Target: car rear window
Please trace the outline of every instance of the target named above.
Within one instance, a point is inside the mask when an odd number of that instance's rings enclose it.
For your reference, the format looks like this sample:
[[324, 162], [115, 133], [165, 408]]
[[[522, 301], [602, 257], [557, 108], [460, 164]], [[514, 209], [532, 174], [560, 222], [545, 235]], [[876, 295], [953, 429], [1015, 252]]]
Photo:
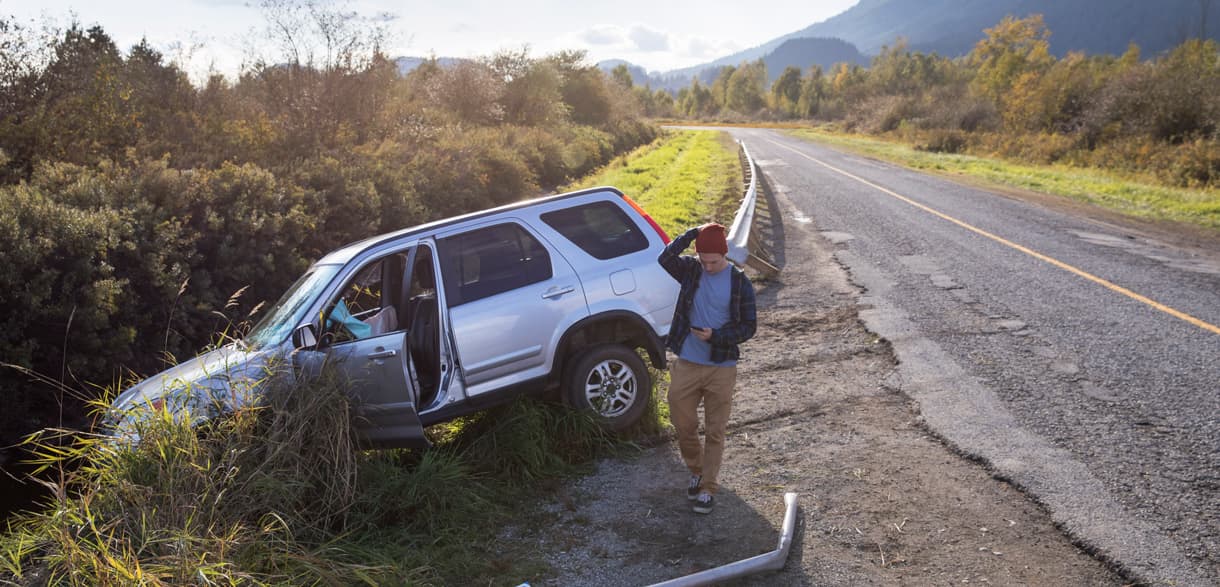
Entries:
[[454, 307], [548, 279], [552, 276], [552, 268], [549, 255], [542, 244], [519, 226], [509, 223], [482, 228], [443, 239], [439, 243], [443, 277], [447, 293], [448, 306]]
[[636, 224], [618, 207], [606, 200], [541, 214], [542, 220], [574, 244], [590, 255], [601, 260], [611, 259], [646, 249], [648, 245], [647, 239]]

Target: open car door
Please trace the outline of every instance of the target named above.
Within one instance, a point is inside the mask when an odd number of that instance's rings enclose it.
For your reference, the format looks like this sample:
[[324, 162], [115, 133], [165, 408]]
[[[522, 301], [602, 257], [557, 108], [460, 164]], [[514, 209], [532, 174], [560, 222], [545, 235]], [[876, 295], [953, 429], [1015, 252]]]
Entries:
[[325, 360], [336, 370], [348, 388], [355, 412], [354, 425], [362, 443], [381, 448], [429, 446], [418, 413], [419, 394], [407, 340], [404, 276], [415, 255], [415, 247], [368, 261], [352, 274], [337, 293], [324, 307], [322, 334], [318, 350], [325, 354]]

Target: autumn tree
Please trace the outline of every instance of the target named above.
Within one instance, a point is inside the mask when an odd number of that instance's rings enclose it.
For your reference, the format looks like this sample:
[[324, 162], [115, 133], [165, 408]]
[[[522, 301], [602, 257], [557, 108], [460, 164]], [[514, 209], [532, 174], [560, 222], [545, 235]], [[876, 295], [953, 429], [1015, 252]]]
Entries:
[[736, 71], [736, 66], [727, 65], [721, 67], [717, 70], [717, 74], [709, 88], [712, 98], [718, 110], [727, 108], [730, 83], [731, 78]]
[[801, 80], [800, 93], [795, 112], [798, 117], [812, 117], [818, 114], [821, 104], [826, 97], [828, 91], [827, 82], [820, 66], [815, 65], [810, 68], [809, 75]]
[[984, 95], [1002, 103], [1005, 94], [1024, 76], [1038, 76], [1052, 65], [1053, 59], [1049, 51], [1050, 31], [1046, 28], [1042, 15], [1033, 15], [1023, 19], [1017, 19], [1011, 16], [1006, 17], [994, 27], [985, 30], [986, 37], [978, 42], [968, 56], [968, 61], [975, 69], [974, 87]]
[[518, 50], [507, 50], [496, 53], [486, 62], [492, 72], [505, 83], [500, 101], [504, 111], [504, 121], [529, 126], [543, 125], [567, 120], [568, 110], [562, 99], [562, 81], [560, 73], [554, 62], [530, 58], [527, 48]]
[[944, 83], [950, 79], [952, 66], [950, 60], [935, 55], [909, 51], [905, 39], [900, 39], [895, 45], [883, 47], [879, 55], [873, 59], [868, 70], [868, 84], [870, 93], [874, 95], [914, 95], [933, 87]]
[[699, 83], [698, 78], [693, 78], [690, 86], [680, 89], [677, 98], [677, 108], [679, 112], [688, 117], [698, 117], [714, 115], [719, 109], [711, 89]]
[[634, 81], [630, 72], [626, 64], [619, 64], [612, 69], [611, 76], [614, 82], [626, 89], [630, 89], [634, 86]]
[[770, 94], [770, 106], [776, 112], [788, 117], [797, 116], [797, 110], [801, 92], [800, 68], [788, 66], [772, 84]]

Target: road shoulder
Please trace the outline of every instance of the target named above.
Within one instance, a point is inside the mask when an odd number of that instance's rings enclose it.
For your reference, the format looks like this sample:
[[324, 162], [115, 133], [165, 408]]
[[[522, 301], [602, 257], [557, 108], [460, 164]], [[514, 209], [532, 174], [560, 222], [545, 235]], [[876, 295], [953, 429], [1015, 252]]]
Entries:
[[[561, 486], [530, 508], [528, 518], [502, 532], [503, 547], [543, 555], [553, 573], [530, 579], [532, 585], [638, 585], [661, 581], [774, 550], [783, 513], [783, 493], [799, 493], [798, 535], [785, 569], [741, 582], [746, 585], [936, 584], [951, 583], [1120, 585], [1123, 579], [1064, 537], [1044, 509], [1007, 483], [993, 478], [980, 464], [957, 455], [925, 428], [915, 403], [893, 387], [896, 361], [889, 343], [864, 327], [859, 318], [861, 294], [833, 258], [834, 245], [799, 220], [785, 224], [775, 250], [785, 269], [777, 279], [759, 282], [759, 332], [744, 350], [716, 510], [707, 517], [692, 513], [684, 494], [685, 472], [672, 441], [645, 450], [635, 458], [602, 460], [594, 474]], [[781, 194], [777, 208], [788, 209]]]

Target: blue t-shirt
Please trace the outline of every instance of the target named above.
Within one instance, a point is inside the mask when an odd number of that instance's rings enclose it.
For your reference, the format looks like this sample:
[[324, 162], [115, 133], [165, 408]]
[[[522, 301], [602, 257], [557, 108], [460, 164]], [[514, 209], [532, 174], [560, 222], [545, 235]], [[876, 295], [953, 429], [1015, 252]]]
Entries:
[[[731, 268], [727, 268], [715, 274], [703, 272], [694, 296], [689, 318], [692, 327], [717, 329], [729, 322], [731, 315], [729, 306], [731, 299]], [[679, 358], [699, 364], [717, 366], [735, 366], [737, 362], [732, 360], [715, 364], [711, 359], [711, 345], [691, 333], [683, 342]]]

